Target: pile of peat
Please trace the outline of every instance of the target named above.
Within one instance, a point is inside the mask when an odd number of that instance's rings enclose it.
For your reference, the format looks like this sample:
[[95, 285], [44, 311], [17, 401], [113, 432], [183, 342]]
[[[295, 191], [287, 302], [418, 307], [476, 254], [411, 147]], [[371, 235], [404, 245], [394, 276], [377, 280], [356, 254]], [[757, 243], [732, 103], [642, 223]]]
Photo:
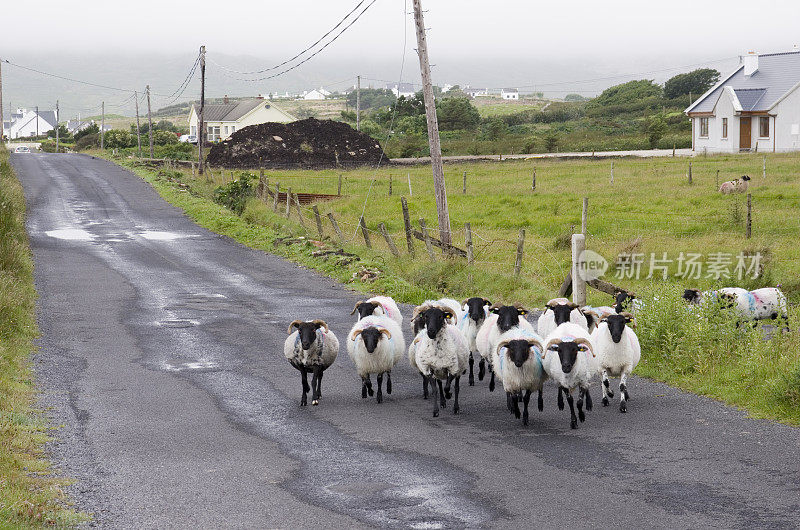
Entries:
[[234, 168], [324, 168], [347, 167], [367, 165], [376, 166], [383, 157], [383, 163], [388, 162], [378, 142], [365, 133], [355, 131], [347, 123], [310, 118], [286, 124], [272, 122], [244, 127], [224, 141], [214, 145], [209, 152], [206, 163], [210, 165]]

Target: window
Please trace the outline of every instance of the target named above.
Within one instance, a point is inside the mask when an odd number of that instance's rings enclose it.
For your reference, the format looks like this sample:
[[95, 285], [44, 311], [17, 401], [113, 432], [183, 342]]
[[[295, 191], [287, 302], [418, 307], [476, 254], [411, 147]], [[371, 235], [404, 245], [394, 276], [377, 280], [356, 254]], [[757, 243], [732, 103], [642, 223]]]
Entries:
[[708, 125], [709, 119], [706, 117], [702, 118], [700, 118], [700, 132], [699, 136], [707, 138], [708, 136]]
[[728, 119], [726, 118], [722, 118], [722, 138], [727, 140], [728, 136]]
[[759, 117], [759, 136], [762, 138], [767, 138], [770, 136], [769, 125], [769, 117]]
[[213, 142], [220, 140], [220, 126], [208, 126], [207, 131], [208, 138], [207, 139], [208, 141]]
[[227, 126], [225, 126], [224, 128], [224, 132], [227, 136], [228, 132], [229, 127]]
[[191, 129], [191, 134], [192, 136], [196, 136], [197, 132], [197, 128], [196, 126], [192, 126]]
[[236, 126], [231, 126], [231, 133], [234, 133], [236, 130]]

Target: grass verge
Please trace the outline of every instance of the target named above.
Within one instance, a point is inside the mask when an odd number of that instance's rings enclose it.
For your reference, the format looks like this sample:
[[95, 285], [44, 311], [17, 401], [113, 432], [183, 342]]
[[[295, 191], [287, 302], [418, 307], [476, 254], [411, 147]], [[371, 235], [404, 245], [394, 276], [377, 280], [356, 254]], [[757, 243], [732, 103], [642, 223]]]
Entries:
[[16, 528], [50, 526], [71, 526], [89, 518], [70, 508], [62, 488], [64, 481], [53, 477], [50, 463], [46, 460], [43, 448], [48, 438], [48, 426], [42, 413], [34, 408], [35, 394], [30, 360], [38, 330], [35, 319], [35, 305], [36, 293], [33, 281], [33, 263], [24, 224], [25, 204], [22, 189], [8, 161], [9, 155], [4, 147], [0, 145], [0, 447], [0, 527]]

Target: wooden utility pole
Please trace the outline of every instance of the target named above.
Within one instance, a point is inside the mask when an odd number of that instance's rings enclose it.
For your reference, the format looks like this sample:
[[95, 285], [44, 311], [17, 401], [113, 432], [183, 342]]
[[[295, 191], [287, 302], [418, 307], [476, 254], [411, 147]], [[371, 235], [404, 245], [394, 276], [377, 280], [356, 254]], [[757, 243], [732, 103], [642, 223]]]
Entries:
[[36, 136], [38, 139], [39, 135], [39, 109], [38, 105], [34, 108], [36, 108]]
[[138, 98], [138, 93], [139, 92], [135, 91], [135, 97], [136, 119], [136, 129], [137, 137], [138, 153], [138, 157], [141, 158], [141, 146], [140, 123], [139, 111]]
[[105, 114], [104, 107], [104, 100], [101, 104], [101, 129], [100, 133], [101, 143], [101, 150], [105, 149], [104, 148], [104, 118]]
[[3, 104], [2, 97], [3, 93], [2, 92], [2, 61], [0, 61], [0, 143], [3, 143], [4, 123]]
[[435, 194], [441, 243], [446, 246], [451, 246], [451, 231], [442, 162], [441, 148], [429, 62], [421, 0], [413, 0], [414, 14], [419, 57], [425, 107]]
[[[150, 86], [148, 84], [146, 87], [147, 100], [149, 129], [148, 132], [149, 138], [150, 158], [153, 159], [154, 157], [153, 129], [151, 110], [150, 90]], [[202, 172], [202, 165], [201, 170]]]
[[356, 131], [360, 131], [360, 76], [359, 74], [357, 77], [357, 86], [356, 93], [357, 91], [356, 106]]
[[59, 100], [57, 100], [56, 103], [56, 153], [60, 152], [59, 151], [60, 144], [59, 123]]
[[204, 148], [205, 134], [204, 115], [205, 93], [205, 46], [201, 46], [200, 49], [201, 86], [200, 109], [198, 115], [198, 129], [197, 133], [198, 145], [198, 175], [204, 175]]

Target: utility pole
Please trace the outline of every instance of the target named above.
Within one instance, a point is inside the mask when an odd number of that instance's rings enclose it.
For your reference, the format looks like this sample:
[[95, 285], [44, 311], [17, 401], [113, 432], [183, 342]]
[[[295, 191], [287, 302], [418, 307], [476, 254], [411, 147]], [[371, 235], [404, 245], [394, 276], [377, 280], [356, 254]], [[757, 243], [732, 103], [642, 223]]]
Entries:
[[421, 5], [421, 0], [413, 0], [414, 14], [418, 47], [418, 53], [423, 86], [423, 93], [425, 106], [435, 194], [441, 242], [445, 245], [451, 245], [451, 232], [441, 154], [441, 148], [431, 76], [426, 40], [424, 23]]
[[59, 151], [60, 138], [59, 133], [59, 100], [57, 100], [56, 103], [56, 153], [60, 152]]
[[38, 104], [35, 108], [36, 110], [36, 136], [38, 140], [39, 134], [39, 109]]
[[200, 109], [198, 115], [198, 129], [197, 133], [198, 143], [198, 175], [204, 175], [204, 146], [205, 134], [204, 115], [205, 93], [205, 46], [201, 46], [200, 51], [201, 85], [201, 90]]
[[360, 76], [359, 74], [357, 77], [357, 88], [356, 111], [356, 131], [360, 131]]
[[0, 144], [3, 140], [4, 128], [4, 116], [3, 112], [2, 89], [2, 61], [0, 61]]
[[138, 157], [141, 158], [141, 146], [140, 123], [139, 111], [138, 98], [138, 91], [135, 91], [135, 97], [136, 119], [136, 127], [138, 150]]
[[104, 118], [105, 114], [104, 107], [104, 100], [101, 104], [101, 128], [100, 132], [101, 146], [101, 150], [105, 149], [104, 148]]
[[148, 129], [149, 138], [150, 158], [153, 159], [154, 157], [153, 131], [151, 111], [150, 90], [150, 86], [146, 84], [147, 103], [148, 109], [148, 113], [149, 131]]

